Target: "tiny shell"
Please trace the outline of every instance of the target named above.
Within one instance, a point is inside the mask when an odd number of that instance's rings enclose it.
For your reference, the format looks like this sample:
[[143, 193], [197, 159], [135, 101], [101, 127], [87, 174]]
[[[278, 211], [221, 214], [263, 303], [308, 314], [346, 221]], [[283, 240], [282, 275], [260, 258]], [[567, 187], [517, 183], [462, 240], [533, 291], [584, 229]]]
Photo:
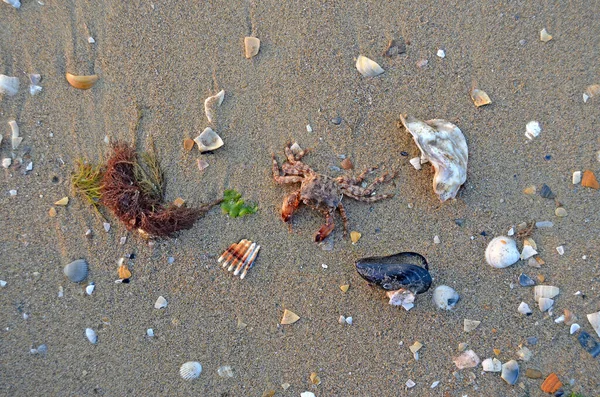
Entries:
[[571, 325], [570, 330], [570, 334], [572, 335], [580, 329], [580, 328], [579, 324], [575, 323]]
[[595, 189], [600, 189], [600, 185], [597, 180], [592, 170], [585, 170], [581, 181], [582, 186], [587, 187], [589, 187]]
[[526, 126], [526, 130], [525, 135], [528, 139], [532, 140], [536, 137], [541, 133], [541, 128], [538, 121], [530, 121]]
[[563, 207], [557, 207], [555, 210], [555, 215], [558, 217], [565, 217], [567, 216], [567, 212], [565, 208]]
[[490, 372], [500, 372], [502, 369], [502, 364], [498, 359], [494, 358], [488, 358], [482, 361], [482, 363], [483, 371]]
[[598, 95], [600, 95], [600, 85], [596, 84], [595, 84], [588, 86], [583, 94], [583, 100], [585, 104], [589, 99], [590, 99]]
[[384, 73], [384, 69], [382, 69], [380, 65], [374, 61], [364, 56], [360, 55], [356, 62], [356, 67], [359, 72], [365, 77], [374, 77]]
[[97, 343], [97, 336], [96, 332], [92, 329], [90, 328], [86, 328], [85, 333], [86, 336], [90, 343], [95, 344]]
[[286, 309], [285, 308], [283, 316], [281, 320], [280, 324], [285, 325], [293, 324], [293, 323], [297, 322], [300, 318], [298, 315]]
[[487, 93], [482, 90], [475, 88], [470, 93], [472, 100], [477, 108], [492, 103]]
[[69, 199], [68, 197], [64, 197], [54, 203], [54, 205], [61, 206], [67, 206], [69, 201]]
[[456, 304], [459, 300], [459, 294], [455, 290], [448, 286], [440, 285], [433, 290], [433, 300], [435, 304], [438, 308], [446, 310], [450, 310], [454, 308]]
[[545, 312], [551, 308], [552, 308], [554, 301], [553, 299], [547, 298], [539, 298], [538, 303], [540, 311]]
[[543, 42], [547, 42], [551, 40], [552, 40], [552, 36], [549, 34], [545, 28], [543, 28], [540, 32], [540, 40]]
[[421, 163], [431, 162], [435, 170], [433, 181], [434, 191], [442, 202], [455, 198], [459, 189], [466, 180], [467, 176], [468, 149], [466, 140], [462, 132], [456, 125], [441, 119], [435, 119], [424, 122], [413, 117], [400, 115], [400, 119], [403, 125], [410, 133], [421, 152]]
[[10, 120], [8, 123], [11, 129], [11, 145], [13, 150], [16, 150], [24, 138], [20, 137], [19, 136], [19, 128], [17, 122], [14, 120]]
[[244, 42], [245, 52], [245, 56], [248, 60], [249, 59], [257, 55], [259, 51], [260, 47], [260, 41], [258, 38], [254, 37], [245, 37]]
[[225, 268], [235, 276], [240, 275], [240, 279], [244, 279], [247, 273], [253, 266], [259, 252], [261, 246], [246, 239], [242, 239], [239, 243], [234, 243], [218, 258], [218, 262]]
[[481, 322], [476, 320], [464, 319], [464, 325], [463, 323], [464, 329], [464, 331], [468, 333], [474, 330], [479, 326]]
[[560, 389], [563, 385], [560, 381], [555, 373], [551, 373], [544, 381], [541, 386], [541, 390], [545, 392], [546, 393], [554, 393]]
[[73, 282], [78, 283], [86, 279], [88, 274], [88, 264], [85, 260], [81, 259], [73, 261], [64, 267], [64, 274]]
[[515, 360], [511, 360], [506, 363], [502, 365], [502, 372], [501, 376], [503, 380], [505, 380], [508, 384], [513, 385], [515, 384], [519, 376], [519, 365]]
[[498, 268], [505, 268], [514, 264], [521, 258], [517, 248], [515, 240], [504, 236], [499, 236], [490, 241], [486, 250], [485, 255], [487, 263], [493, 267]]
[[599, 337], [600, 335], [600, 310], [599, 312], [593, 313], [587, 315], [588, 320], [598, 335]]
[[534, 287], [534, 300], [537, 302], [541, 298], [553, 298], [560, 294], [560, 290], [558, 287], [545, 285], [539, 285]]
[[85, 290], [86, 290], [87, 295], [91, 295], [93, 292], [95, 288], [95, 284], [92, 282], [87, 286]]
[[215, 118], [216, 108], [220, 106], [224, 99], [226, 91], [222, 90], [216, 94], [205, 99], [204, 104], [205, 114], [209, 122], [212, 123]]
[[351, 231], [350, 235], [352, 243], [352, 244], [356, 244], [360, 239], [362, 235], [362, 234], [356, 231]]
[[198, 362], [193, 361], [189, 361], [181, 365], [179, 373], [181, 377], [185, 380], [191, 380], [199, 377], [202, 371], [202, 365]]
[[480, 362], [479, 358], [473, 350], [468, 350], [464, 352], [464, 353], [457, 357], [453, 358], [453, 362], [454, 362], [458, 369], [471, 368], [476, 367]]
[[224, 144], [220, 136], [209, 127], [207, 127], [199, 136], [194, 139], [199, 148], [200, 152], [212, 151], [220, 148]]
[[518, 312], [525, 315], [530, 315], [532, 312], [528, 304], [522, 301], [518, 308]]
[[66, 78], [70, 85], [75, 88], [83, 90], [86, 90], [94, 86], [98, 79], [97, 75], [82, 76], [74, 75], [66, 72]]
[[154, 305], [155, 309], [159, 309], [166, 308], [168, 304], [168, 302], [163, 296], [159, 296], [156, 301]]
[[4, 94], [9, 96], [13, 96], [17, 94], [19, 87], [19, 79], [16, 77], [12, 77], [0, 74], [0, 94]]

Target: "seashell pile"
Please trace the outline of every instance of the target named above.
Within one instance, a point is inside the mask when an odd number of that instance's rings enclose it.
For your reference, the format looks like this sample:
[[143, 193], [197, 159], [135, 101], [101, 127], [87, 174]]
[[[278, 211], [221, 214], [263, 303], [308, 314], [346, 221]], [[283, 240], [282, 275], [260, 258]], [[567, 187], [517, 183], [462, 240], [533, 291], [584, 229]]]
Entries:
[[218, 263], [221, 263], [223, 268], [227, 268], [228, 272], [232, 272], [235, 276], [240, 275], [240, 279], [244, 279], [248, 271], [252, 267], [260, 249], [260, 246], [246, 239], [242, 239], [239, 243], [232, 244], [218, 259]]
[[500, 236], [491, 240], [485, 252], [486, 261], [493, 267], [498, 268], [505, 268], [514, 264], [520, 259], [520, 254], [517, 248], [515, 240], [505, 236]]
[[191, 380], [199, 377], [202, 371], [202, 366], [199, 362], [191, 361], [185, 363], [181, 365], [180, 370], [180, 376], [185, 380]]
[[400, 119], [405, 128], [410, 132], [421, 153], [421, 163], [431, 162], [435, 170], [433, 185], [434, 190], [442, 202], [455, 198], [460, 186], [466, 181], [468, 156], [468, 149], [466, 140], [462, 132], [456, 125], [441, 119], [434, 119], [423, 122], [411, 116], [401, 116]]

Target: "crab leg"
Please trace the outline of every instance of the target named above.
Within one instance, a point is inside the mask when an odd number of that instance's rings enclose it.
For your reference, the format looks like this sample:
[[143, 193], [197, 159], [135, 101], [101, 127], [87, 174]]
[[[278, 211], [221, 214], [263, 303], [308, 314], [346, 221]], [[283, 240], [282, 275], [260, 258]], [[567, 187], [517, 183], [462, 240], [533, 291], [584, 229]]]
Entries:
[[324, 240], [333, 230], [335, 226], [333, 219], [333, 216], [332, 211], [328, 212], [323, 211], [326, 217], [326, 223], [323, 225], [321, 227], [316, 233], [314, 238], [315, 242], [320, 242]]
[[303, 178], [302, 176], [281, 176], [279, 166], [276, 159], [274, 154], [272, 154], [273, 161], [273, 165], [272, 169], [273, 173], [273, 177], [276, 182], [280, 184], [293, 183], [300, 182], [304, 179]]
[[344, 235], [345, 237], [348, 233], [348, 221], [346, 212], [341, 202], [338, 204], [338, 208], [343, 222], [344, 231]]

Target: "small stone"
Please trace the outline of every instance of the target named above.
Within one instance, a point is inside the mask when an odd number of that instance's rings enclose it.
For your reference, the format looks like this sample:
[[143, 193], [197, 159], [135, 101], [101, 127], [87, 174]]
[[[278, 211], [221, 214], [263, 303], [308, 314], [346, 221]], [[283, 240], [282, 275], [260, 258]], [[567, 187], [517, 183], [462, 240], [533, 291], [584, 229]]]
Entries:
[[462, 227], [464, 225], [465, 221], [464, 219], [458, 218], [454, 220], [455, 224], [460, 227]]
[[333, 118], [329, 121], [335, 125], [340, 125], [342, 122], [342, 118], [338, 116], [338, 117]]
[[582, 175], [581, 171], [574, 171], [572, 177], [572, 182], [574, 185], [580, 183], [582, 179]]
[[567, 215], [567, 211], [563, 208], [565, 207], [557, 207], [555, 210], [555, 215], [558, 217], [566, 217]]
[[48, 215], [52, 218], [56, 216], [57, 214], [57, 212], [55, 208], [53, 207], [51, 207], [48, 212]]
[[122, 245], [126, 244], [127, 238], [126, 236], [122, 236], [120, 239], [120, 245]]
[[416, 66], [419, 68], [423, 68], [427, 66], [428, 62], [428, 60], [426, 59], [422, 59], [416, 62]]
[[69, 199], [68, 197], [64, 197], [54, 203], [54, 205], [61, 206], [67, 206], [69, 201]]
[[536, 222], [536, 228], [549, 228], [553, 227], [553, 222], [549, 221], [538, 221], [540, 222]]
[[187, 138], [183, 140], [183, 143], [184, 149], [189, 152], [190, 151], [193, 149], [195, 143], [193, 139]]
[[439, 57], [443, 59], [444, 57], [445, 59], [445, 51], [442, 49], [438, 49], [437, 53], [435, 54]]
[[525, 373], [525, 375], [527, 378], [534, 379], [540, 379], [542, 376], [542, 372], [536, 369], [528, 368]]
[[348, 170], [353, 169], [353, 164], [352, 162], [348, 157], [341, 162], [341, 168], [345, 170]]
[[166, 308], [168, 304], [167, 300], [162, 296], [159, 296], [154, 305], [155, 309], [159, 309]]
[[[272, 389], [264, 391], [261, 397], [273, 397], [275, 394], [276, 393], [275, 390], [270, 390]], [[303, 397], [302, 394], [304, 394], [303, 392], [301, 395], [301, 397]], [[315, 395], [311, 393], [313, 396]]]

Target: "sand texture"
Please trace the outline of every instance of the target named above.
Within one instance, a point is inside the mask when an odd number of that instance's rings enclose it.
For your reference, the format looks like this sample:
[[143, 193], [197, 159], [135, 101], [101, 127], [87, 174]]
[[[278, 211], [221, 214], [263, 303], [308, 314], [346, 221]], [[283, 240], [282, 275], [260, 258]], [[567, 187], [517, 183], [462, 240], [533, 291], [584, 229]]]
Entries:
[[[0, 157], [16, 157], [8, 169], [0, 168], [0, 279], [8, 282], [0, 291], [0, 396], [260, 396], [273, 389], [276, 396], [297, 396], [308, 390], [318, 396], [541, 396], [543, 378], [555, 371], [567, 393], [600, 396], [600, 362], [584, 350], [566, 325], [553, 322], [566, 308], [574, 312], [582, 329], [599, 339], [585, 316], [600, 310], [600, 191], [571, 184], [572, 171], [591, 169], [600, 177], [600, 96], [583, 103], [582, 94], [589, 84], [600, 84], [600, 1], [326, 1], [24, 0], [18, 10], [0, 1], [0, 74], [19, 77], [21, 88], [16, 96], [0, 96]], [[70, 179], [79, 158], [95, 163], [106, 161], [111, 151], [104, 137], [146, 150], [154, 143], [166, 178], [166, 201], [181, 197], [191, 206], [217, 199], [232, 187], [260, 206], [256, 214], [231, 220], [215, 207], [189, 230], [150, 245], [103, 210], [112, 228], [105, 233], [102, 217], [71, 190]], [[282, 162], [285, 144], [295, 141], [312, 150], [303, 160], [318, 172], [333, 176], [357, 174], [367, 167], [379, 166], [367, 181], [394, 170], [399, 177], [376, 191], [396, 196], [373, 204], [344, 198], [350, 229], [363, 234], [355, 246], [344, 236], [338, 213], [329, 251], [311, 240], [325, 218], [304, 205], [294, 215], [291, 233], [280, 217], [281, 202], [298, 187], [273, 182], [271, 152]], [[419, 172], [408, 161], [420, 153], [409, 133], [399, 125], [400, 113], [423, 119], [443, 118], [461, 127], [470, 148], [467, 181], [456, 199], [441, 204], [432, 188], [433, 168], [426, 163]], [[432, 301], [432, 289], [418, 297], [411, 311], [388, 305], [384, 292], [367, 284], [353, 268], [360, 257], [415, 251], [427, 257], [435, 285], [452, 286], [462, 298], [453, 311], [440, 311]], [[502, 270], [486, 265], [483, 253], [489, 241], [517, 224], [534, 220], [555, 222], [553, 227], [535, 230], [532, 236], [545, 263], [537, 270], [523, 261]], [[528, 362], [520, 361], [521, 375], [515, 386], [507, 385], [497, 373], [482, 373], [481, 367], [458, 370], [452, 361], [462, 341], [482, 359], [496, 356], [503, 363], [516, 358], [521, 343], [534, 353]], [[220, 268], [216, 259], [232, 243], [245, 237], [263, 246], [255, 266], [242, 281]], [[531, 288], [518, 286], [521, 272], [561, 288], [551, 315], [539, 312]], [[226, 144], [211, 154], [184, 151], [183, 139], [194, 138], [210, 124]], [[90, 277], [78, 286], [65, 278], [62, 267], [80, 257], [90, 262]], [[359, 54], [377, 61], [386, 72], [374, 78], [361, 77], [354, 65]], [[204, 115], [204, 99], [223, 89], [227, 93], [212, 125]], [[133, 252], [131, 284], [115, 284], [118, 258]], [[65, 81], [65, 73], [100, 76], [91, 90], [76, 90]], [[178, 368], [186, 361], [200, 361], [204, 370], [197, 380], [183, 381]], [[476, 109], [468, 93], [474, 85], [487, 92], [493, 103]], [[545, 184], [556, 194], [556, 201], [522, 193], [524, 188]], [[260, 53], [250, 60], [244, 57], [244, 36], [261, 39]], [[23, 141], [17, 150], [11, 151], [9, 120], [17, 120]], [[381, 56], [390, 39], [407, 42], [405, 54]], [[30, 96], [28, 73], [41, 73], [43, 92]], [[543, 130], [533, 141], [524, 137], [526, 123], [537, 119]], [[278, 325], [285, 308], [302, 317], [294, 325]], [[66, 195], [70, 203], [50, 218], [49, 207]], [[424, 344], [417, 362], [408, 348], [415, 340]], [[523, 300], [533, 308], [532, 316], [521, 316], [516, 309]], [[230, 364], [235, 376], [221, 379], [216, 368]], [[463, 319], [482, 321], [470, 334], [463, 331]], [[351, 159], [355, 169], [340, 172], [341, 154]], [[525, 378], [527, 367], [542, 371], [542, 379]], [[98, 332], [95, 346], [85, 338], [86, 327]], [[159, 295], [168, 300], [166, 309], [153, 308]], [[567, 210], [567, 217], [555, 217], [557, 201]], [[353, 325], [338, 324], [339, 315], [353, 316]], [[554, 37], [548, 42], [539, 41], [543, 27]], [[83, 290], [92, 280], [97, 287], [90, 297]], [[29, 353], [43, 343], [49, 348], [45, 354]], [[321, 385], [310, 384], [310, 373], [319, 373]], [[196, 165], [199, 157], [210, 164], [202, 173]], [[417, 384], [409, 390], [405, 384], [410, 378]], [[351, 284], [346, 294], [338, 286]], [[30, 160], [34, 170], [24, 172]]]

